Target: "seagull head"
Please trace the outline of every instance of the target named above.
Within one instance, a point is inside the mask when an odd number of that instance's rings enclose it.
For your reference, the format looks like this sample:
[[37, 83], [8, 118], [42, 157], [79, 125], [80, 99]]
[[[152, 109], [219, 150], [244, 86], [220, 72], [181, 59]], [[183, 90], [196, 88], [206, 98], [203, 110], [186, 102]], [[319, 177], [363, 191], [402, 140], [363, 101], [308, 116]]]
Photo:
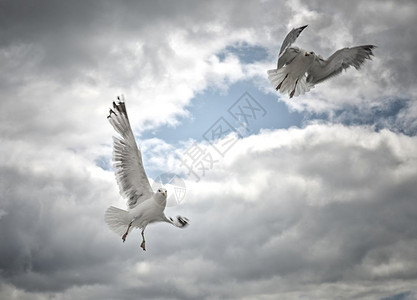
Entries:
[[304, 54], [304, 56], [313, 56], [314, 54], [314, 52], [312, 51], [309, 52], [305, 51]]
[[164, 188], [159, 188], [157, 192], [161, 194], [166, 198], [167, 196], [167, 190]]

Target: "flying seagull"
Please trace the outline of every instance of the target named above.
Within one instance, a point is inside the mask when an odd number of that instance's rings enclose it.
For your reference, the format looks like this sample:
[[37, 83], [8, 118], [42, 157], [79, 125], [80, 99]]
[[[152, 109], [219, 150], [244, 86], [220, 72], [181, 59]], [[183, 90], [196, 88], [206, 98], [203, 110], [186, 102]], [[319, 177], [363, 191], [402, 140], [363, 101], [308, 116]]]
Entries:
[[105, 213], [105, 221], [112, 230], [122, 237], [124, 243], [127, 236], [133, 228], [140, 228], [142, 237], [141, 248], [145, 251], [145, 241], [144, 232], [147, 225], [156, 222], [165, 222], [173, 224], [174, 226], [182, 228], [188, 225], [188, 219], [184, 217], [169, 218], [165, 216], [164, 211], [166, 205], [167, 193], [167, 189], [159, 188], [155, 193], [152, 189], [144, 169], [143, 165], [141, 152], [136, 143], [129, 121], [124, 100], [118, 96], [118, 103], [113, 102], [113, 109], [110, 109], [108, 120], [120, 137], [113, 137], [113, 148], [114, 146], [113, 158], [116, 178], [119, 188], [120, 194], [127, 199], [128, 211], [111, 206]]
[[293, 29], [288, 33], [283, 42], [280, 49], [277, 65], [277, 69], [268, 70], [268, 77], [274, 88], [284, 94], [288, 93], [290, 97], [302, 95], [307, 92], [317, 84], [334, 76], [340, 74], [343, 70], [353, 66], [358, 70], [366, 59], [371, 59], [372, 51], [377, 46], [371, 45], [366, 45], [340, 49], [333, 54], [326, 60], [320, 56], [311, 51], [306, 51], [297, 47], [290, 47], [295, 41], [301, 33], [308, 25]]

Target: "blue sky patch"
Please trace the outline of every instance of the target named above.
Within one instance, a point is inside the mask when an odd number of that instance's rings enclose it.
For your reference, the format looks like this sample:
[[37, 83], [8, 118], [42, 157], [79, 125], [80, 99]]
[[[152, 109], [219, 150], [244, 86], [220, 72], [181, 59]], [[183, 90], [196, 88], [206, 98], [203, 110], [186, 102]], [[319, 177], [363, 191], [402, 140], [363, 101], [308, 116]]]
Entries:
[[348, 126], [359, 125], [373, 125], [377, 131], [384, 129], [388, 129], [395, 132], [399, 132], [411, 136], [416, 135], [417, 131], [417, 128], [408, 122], [404, 122], [402, 119], [402, 113], [408, 109], [410, 104], [410, 100], [402, 99], [381, 99], [381, 105], [376, 106], [374, 107], [370, 106], [367, 108], [362, 107], [360, 108], [354, 105], [350, 105], [338, 110], [333, 111], [334, 115], [331, 120], [324, 114], [312, 114], [310, 118], [328, 120], [334, 122], [341, 123]]
[[268, 52], [265, 48], [258, 46], [254, 45], [250, 45], [246, 43], [239, 44], [228, 46], [223, 50], [216, 54], [220, 61], [223, 61], [227, 55], [227, 54], [231, 53], [237, 56], [242, 63], [249, 64], [267, 59], [268, 57]]
[[263, 93], [249, 81], [241, 81], [231, 86], [227, 93], [223, 93], [217, 90], [208, 89], [205, 93], [197, 95], [192, 101], [192, 104], [187, 108], [192, 117], [180, 120], [181, 124], [176, 127], [163, 126], [155, 130], [143, 133], [141, 138], [146, 139], [154, 137], [161, 139], [170, 144], [176, 145], [182, 141], [193, 139], [198, 142], [206, 140], [205, 135], [208, 130], [221, 119], [229, 123], [233, 128], [238, 129], [241, 136], [247, 136], [258, 133], [262, 129], [278, 129], [287, 128], [295, 126], [301, 126], [304, 119], [304, 114], [290, 111], [285, 103], [277, 101], [278, 95], [268, 94]]
[[411, 291], [406, 291], [408, 292], [403, 292], [398, 294], [383, 298], [380, 300], [408, 300], [413, 298], [411, 298], [412, 294]]

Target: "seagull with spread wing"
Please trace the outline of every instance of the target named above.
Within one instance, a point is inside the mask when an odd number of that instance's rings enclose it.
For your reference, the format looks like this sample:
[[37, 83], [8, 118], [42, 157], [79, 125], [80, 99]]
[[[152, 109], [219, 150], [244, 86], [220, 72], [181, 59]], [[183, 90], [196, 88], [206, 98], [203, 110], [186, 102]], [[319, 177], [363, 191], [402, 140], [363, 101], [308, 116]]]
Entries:
[[184, 217], [169, 218], [165, 216], [164, 211], [166, 205], [167, 193], [167, 189], [159, 188], [155, 193], [152, 189], [144, 169], [143, 165], [141, 152], [137, 146], [129, 121], [124, 100], [118, 97], [118, 103], [113, 102], [113, 109], [110, 109], [108, 120], [120, 137], [113, 137], [113, 144], [114, 148], [113, 157], [116, 178], [121, 195], [127, 199], [128, 210], [123, 210], [112, 206], [108, 208], [105, 214], [105, 221], [112, 230], [122, 237], [124, 243], [127, 236], [133, 228], [140, 228], [142, 237], [141, 248], [145, 251], [145, 241], [144, 232], [147, 225], [156, 222], [165, 222], [173, 224], [174, 226], [182, 228], [188, 225], [188, 219]]
[[343, 70], [353, 66], [357, 69], [364, 63], [365, 59], [371, 59], [372, 51], [376, 46], [372, 45], [366, 45], [340, 49], [333, 54], [326, 60], [320, 56], [311, 51], [306, 51], [297, 47], [290, 47], [295, 41], [301, 33], [308, 25], [293, 29], [287, 34], [281, 46], [277, 65], [277, 69], [268, 70], [268, 77], [274, 88], [284, 94], [288, 93], [290, 97], [302, 95], [307, 92], [317, 84], [341, 73]]

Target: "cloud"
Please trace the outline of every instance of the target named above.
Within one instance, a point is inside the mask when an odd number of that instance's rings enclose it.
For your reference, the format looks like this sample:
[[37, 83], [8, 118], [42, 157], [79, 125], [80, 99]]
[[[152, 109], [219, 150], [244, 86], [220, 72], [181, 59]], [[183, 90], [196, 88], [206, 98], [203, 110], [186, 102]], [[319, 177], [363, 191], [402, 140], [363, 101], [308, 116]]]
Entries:
[[[309, 285], [323, 285], [329, 287], [319, 291], [317, 299], [331, 298], [347, 284], [353, 288], [348, 294], [357, 299], [364, 291], [375, 296], [374, 288], [379, 288], [381, 297], [390, 295], [385, 282], [398, 280], [411, 285], [416, 273], [415, 260], [414, 221], [417, 214], [414, 203], [417, 192], [415, 185], [417, 159], [415, 155], [416, 139], [384, 130], [378, 133], [367, 127], [348, 127], [340, 125], [312, 125], [302, 129], [274, 130], [240, 140], [214, 168], [199, 182], [187, 181], [187, 199], [183, 205], [167, 209], [167, 215], [180, 213], [190, 218], [191, 226], [184, 230], [158, 225], [147, 228], [148, 252], [139, 252], [139, 236], [135, 234], [124, 244], [103, 225], [102, 214], [106, 206], [119, 200], [112, 174], [84, 161], [82, 165], [73, 160], [71, 153], [58, 153], [53, 160], [61, 166], [60, 170], [50, 170], [45, 163], [22, 164], [21, 161], [30, 162], [36, 157], [50, 160], [50, 153], [45, 148], [32, 155], [30, 150], [20, 152], [16, 157], [29, 156], [26, 160], [13, 159], [2, 176], [2, 191], [7, 190], [1, 207], [7, 214], [0, 219], [2, 240], [10, 241], [2, 247], [2, 275], [9, 290], [13, 284], [19, 291], [56, 293], [63, 298], [74, 296], [84, 298], [105, 294], [106, 285], [122, 284], [127, 290], [117, 289], [109, 294], [117, 297], [118, 293], [128, 299], [138, 294], [143, 296], [181, 299], [204, 298], [214, 295], [221, 297], [256, 297], [260, 295], [301, 295]], [[357, 280], [368, 281], [368, 290], [356, 285]], [[25, 182], [24, 186], [18, 187], [17, 182]], [[315, 298], [310, 289], [309, 298]]]
[[[184, 3], [169, 6], [170, 10], [158, 10], [158, 4], [135, 4], [115, 5], [110, 2], [75, 2], [64, 7], [52, 2], [32, 3], [28, 1], [27, 6], [19, 6], [13, 3], [6, 2], [2, 11], [5, 26], [3, 30], [5, 36], [0, 51], [4, 71], [0, 81], [4, 91], [5, 107], [13, 105], [27, 108], [18, 112], [19, 126], [9, 125], [11, 131], [24, 130], [31, 124], [42, 126], [33, 130], [39, 132], [53, 129], [62, 134], [67, 123], [82, 124], [89, 122], [100, 123], [101, 115], [108, 104], [102, 100], [124, 93], [128, 99], [138, 99], [130, 104], [131, 109], [140, 112], [136, 128], [141, 131], [167, 124], [175, 127], [178, 117], [187, 115], [185, 108], [196, 94], [211, 86], [226, 89], [227, 85], [245, 77], [245, 73], [238, 59], [230, 53], [221, 62], [215, 55], [227, 46], [240, 41], [253, 41], [255, 33], [245, 27], [237, 28], [231, 27], [226, 20], [211, 18], [218, 13], [215, 5], [191, 5]], [[65, 111], [64, 119], [51, 119], [45, 104], [56, 106], [51, 111]], [[186, 6], [190, 13], [184, 18], [181, 12]], [[79, 112], [76, 106], [81, 106], [85, 111]], [[75, 129], [84, 130], [71, 126], [71, 132]], [[47, 120], [53, 124], [42, 124]]]
[[[370, 43], [378, 45], [374, 61], [366, 63], [360, 72], [352, 69], [341, 76], [319, 85], [310, 93], [294, 101], [288, 101], [287, 96], [279, 97], [294, 109], [332, 115], [332, 111], [353, 105], [361, 110], [370, 106], [378, 106], [382, 99], [415, 99], [416, 93], [413, 84], [415, 80], [414, 39], [410, 38], [415, 30], [414, 1], [395, 3], [396, 8], [392, 14], [392, 3], [356, 2], [348, 6], [340, 2], [329, 5], [321, 1], [290, 1], [276, 9], [273, 1], [249, 2], [244, 7], [234, 2], [227, 4], [214, 1], [202, 5], [182, 2], [171, 4], [125, 2], [121, 5], [110, 2], [93, 2], [77, 1], [65, 6], [48, 1], [40, 3], [27, 2], [26, 7], [10, 2], [4, 2], [2, 13], [4, 25], [1, 49], [3, 75], [0, 81], [7, 107], [13, 104], [28, 108], [19, 115], [21, 127], [38, 122], [31, 117], [37, 115], [48, 120], [40, 102], [56, 103], [56, 94], [61, 94], [58, 109], [66, 110], [68, 121], [79, 124], [80, 113], [72, 109], [78, 105], [92, 104], [86, 117], [98, 124], [100, 115], [91, 113], [105, 110], [108, 104], [101, 99], [124, 93], [128, 99], [136, 99], [129, 107], [140, 113], [136, 129], [141, 131], [165, 125], [178, 126], [178, 117], [188, 117], [187, 107], [195, 96], [208, 88], [226, 90], [229, 85], [240, 80], [255, 78], [256, 82], [275, 94], [267, 82], [265, 70], [275, 65], [277, 49], [288, 30], [301, 24], [311, 24], [296, 43], [302, 47], [313, 50], [326, 57], [341, 47]], [[237, 50], [249, 47], [268, 50], [269, 56], [257, 63], [247, 63]], [[397, 117], [409, 123], [415, 123], [413, 100], [409, 109]], [[225, 59], [219, 60], [217, 54], [225, 51]], [[64, 103], [72, 104], [60, 107]]]

